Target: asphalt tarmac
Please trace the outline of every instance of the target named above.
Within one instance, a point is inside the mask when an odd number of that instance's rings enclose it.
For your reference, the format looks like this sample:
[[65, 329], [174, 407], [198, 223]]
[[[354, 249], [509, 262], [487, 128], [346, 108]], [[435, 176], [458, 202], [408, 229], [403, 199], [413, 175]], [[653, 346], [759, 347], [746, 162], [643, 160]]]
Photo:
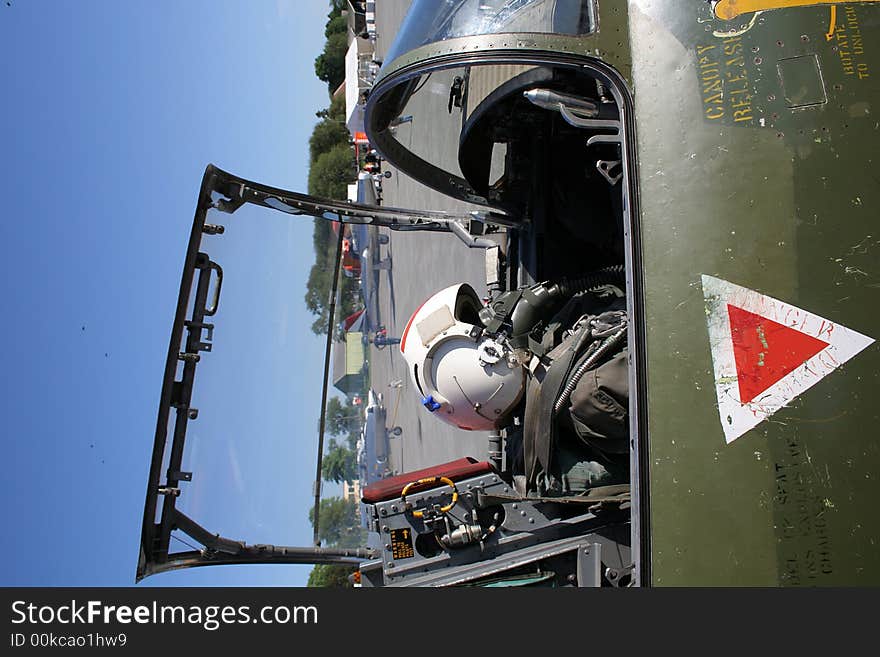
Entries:
[[[381, 228], [382, 233], [389, 235], [389, 243], [380, 247], [379, 259], [390, 258], [390, 268], [378, 270], [374, 279], [379, 311], [378, 323], [385, 326], [388, 338], [399, 338], [413, 312], [434, 293], [450, 285], [463, 282], [470, 283], [481, 297], [486, 294], [485, 269], [485, 252], [481, 249], [471, 249], [452, 234], [419, 232], [396, 232]], [[389, 464], [394, 472], [407, 472], [469, 456], [484, 460], [488, 453], [488, 433], [461, 430], [437, 419], [424, 407], [397, 345], [378, 347], [370, 344], [370, 383], [375, 392], [383, 394], [387, 411], [387, 428], [398, 426], [402, 429], [400, 437], [390, 437]], [[438, 79], [435, 86], [426, 88], [413, 123], [402, 123], [396, 130], [398, 139], [417, 152], [443, 153], [443, 165], [456, 168], [455, 153], [448, 150], [441, 131], [424, 129], [425, 125], [452, 120], [447, 108], [448, 86]], [[429, 189], [383, 162], [383, 171], [392, 171], [391, 179], [383, 179], [383, 205], [401, 208], [465, 211], [473, 208]], [[409, 0], [385, 0], [377, 5], [377, 59], [381, 59], [387, 51], [410, 4]]]

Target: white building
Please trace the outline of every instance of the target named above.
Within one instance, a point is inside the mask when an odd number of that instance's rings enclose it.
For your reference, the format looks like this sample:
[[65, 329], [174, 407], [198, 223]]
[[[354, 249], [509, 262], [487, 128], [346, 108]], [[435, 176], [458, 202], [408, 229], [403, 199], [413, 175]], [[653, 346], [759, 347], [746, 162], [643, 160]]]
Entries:
[[345, 84], [346, 124], [352, 136], [359, 132], [364, 132], [364, 93], [370, 89], [380, 66], [373, 61], [374, 51], [373, 44], [370, 40], [352, 36], [345, 60]]

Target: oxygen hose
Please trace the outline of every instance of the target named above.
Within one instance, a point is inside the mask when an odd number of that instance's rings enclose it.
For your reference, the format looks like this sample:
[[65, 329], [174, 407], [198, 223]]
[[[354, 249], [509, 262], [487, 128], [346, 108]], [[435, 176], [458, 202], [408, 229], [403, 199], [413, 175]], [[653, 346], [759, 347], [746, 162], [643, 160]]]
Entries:
[[622, 283], [625, 279], [625, 269], [624, 265], [613, 265], [592, 272], [583, 277], [574, 279], [564, 280], [558, 284], [559, 291], [563, 297], [568, 298], [578, 293], [592, 291], [610, 283]]
[[611, 283], [623, 283], [625, 279], [625, 269], [623, 265], [614, 265], [597, 270], [579, 278], [563, 280], [555, 284], [541, 283], [525, 289], [520, 293], [515, 305], [510, 313], [511, 337], [511, 345], [515, 348], [526, 348], [528, 344], [528, 335], [540, 320], [555, 313], [568, 299], [579, 293], [595, 291]]
[[558, 414], [566, 404], [581, 378], [597, 361], [605, 355], [621, 341], [627, 332], [627, 326], [625, 325], [612, 335], [605, 339], [599, 348], [580, 365], [571, 377], [554, 405], [554, 413]]
[[[582, 364], [576, 369], [563, 389], [554, 405], [554, 413], [558, 414], [567, 403], [582, 376], [623, 339], [626, 334], [627, 328], [625, 323], [622, 328], [606, 338], [596, 350], [586, 358]], [[560, 292], [567, 297], [582, 292], [592, 291], [610, 283], [624, 282], [625, 270], [624, 265], [614, 265], [593, 272], [581, 278], [561, 281], [558, 285]], [[588, 331], [583, 337], [587, 337], [590, 332]]]

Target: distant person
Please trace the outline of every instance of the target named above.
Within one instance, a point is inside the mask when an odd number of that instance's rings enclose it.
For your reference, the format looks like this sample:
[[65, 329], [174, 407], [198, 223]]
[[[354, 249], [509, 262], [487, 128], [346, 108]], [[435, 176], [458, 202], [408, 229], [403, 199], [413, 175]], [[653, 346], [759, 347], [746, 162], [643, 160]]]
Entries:
[[400, 344], [400, 338], [389, 338], [387, 335], [387, 330], [384, 326], [380, 326], [372, 340], [373, 344], [379, 348], [389, 345]]

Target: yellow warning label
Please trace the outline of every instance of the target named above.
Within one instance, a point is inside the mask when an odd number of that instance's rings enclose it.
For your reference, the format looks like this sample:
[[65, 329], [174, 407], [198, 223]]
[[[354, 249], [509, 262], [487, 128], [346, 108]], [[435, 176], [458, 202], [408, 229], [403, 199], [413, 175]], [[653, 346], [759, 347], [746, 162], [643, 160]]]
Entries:
[[390, 532], [390, 540], [392, 556], [395, 560], [409, 558], [413, 557], [415, 553], [413, 546], [411, 529], [406, 528], [394, 529]]
[[[730, 20], [744, 14], [768, 10], [799, 7], [841, 4], [832, 0], [730, 0], [719, 0], [714, 7], [715, 16], [723, 20]], [[878, 0], [850, 0], [846, 4], [850, 4], [876, 2]]]

